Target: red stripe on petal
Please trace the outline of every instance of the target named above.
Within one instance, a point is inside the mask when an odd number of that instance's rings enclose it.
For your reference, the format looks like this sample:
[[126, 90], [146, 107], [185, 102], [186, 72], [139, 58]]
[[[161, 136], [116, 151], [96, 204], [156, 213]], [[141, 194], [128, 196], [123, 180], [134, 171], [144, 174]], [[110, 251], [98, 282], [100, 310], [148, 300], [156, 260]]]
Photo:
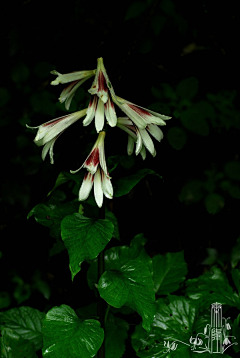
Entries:
[[152, 116], [152, 114], [145, 110], [141, 108], [140, 108], [128, 103], [127, 105], [137, 113], [140, 115], [148, 116]]
[[52, 122], [46, 123], [42, 125], [43, 127], [47, 126], [51, 126], [50, 127], [55, 125], [57, 123], [65, 119], [66, 118], [68, 117], [66, 116], [65, 116], [61, 118], [54, 121], [54, 119]]
[[99, 87], [98, 91], [102, 91], [107, 92], [107, 87], [105, 78], [102, 72], [100, 70], [98, 78]]
[[99, 156], [99, 148], [95, 148], [92, 152], [87, 160], [86, 159], [85, 166], [89, 166], [91, 165], [96, 166], [98, 165], [100, 161]]

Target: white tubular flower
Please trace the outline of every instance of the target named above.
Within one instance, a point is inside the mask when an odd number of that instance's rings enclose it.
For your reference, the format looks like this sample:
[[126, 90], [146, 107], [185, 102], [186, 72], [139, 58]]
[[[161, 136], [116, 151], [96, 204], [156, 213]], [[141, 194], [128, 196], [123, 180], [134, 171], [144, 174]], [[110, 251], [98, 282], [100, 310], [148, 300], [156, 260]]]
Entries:
[[128, 133], [128, 144], [127, 149], [128, 155], [132, 154], [134, 147], [134, 141], [136, 144], [136, 149], [135, 151], [136, 155], [141, 154], [143, 161], [146, 157], [146, 149], [151, 153], [154, 158], [156, 155], [156, 151], [152, 140], [148, 133], [149, 132], [154, 138], [160, 142], [163, 138], [163, 134], [161, 130], [157, 125], [153, 124], [148, 124], [145, 129], [141, 129], [136, 126], [128, 117], [122, 117], [117, 119], [117, 126], [123, 130]]
[[87, 199], [91, 191], [93, 184], [94, 186], [94, 194], [97, 205], [101, 208], [103, 201], [103, 195], [112, 200], [113, 194], [113, 189], [107, 168], [106, 164], [104, 146], [104, 140], [106, 133], [103, 131], [99, 133], [98, 138], [86, 160], [80, 168], [74, 171], [69, 171], [72, 173], [76, 173], [82, 168], [86, 168], [87, 172], [84, 177], [82, 184], [79, 191], [79, 200], [82, 201]]
[[66, 74], [61, 74], [55, 70], [50, 72], [50, 73], [58, 76], [55, 80], [51, 82], [52, 85], [56, 85], [71, 82], [73, 82], [65, 88], [61, 93], [59, 99], [61, 103], [65, 102], [65, 108], [68, 110], [70, 106], [72, 99], [76, 92], [76, 91], [80, 86], [82, 84], [88, 79], [92, 77], [96, 72], [96, 70], [84, 71], [79, 71]]
[[41, 146], [44, 145], [42, 152], [42, 159], [44, 160], [49, 150], [50, 160], [51, 164], [55, 163], [54, 162], [53, 157], [53, 147], [56, 140], [64, 131], [66, 129], [86, 114], [87, 109], [86, 109], [64, 116], [51, 120], [39, 126], [35, 127], [31, 127], [27, 125], [26, 126], [31, 129], [39, 129], [34, 140], [37, 146]]
[[161, 126], [166, 125], [165, 120], [171, 119], [171, 117], [160, 114], [155, 112], [136, 105], [119, 97], [115, 95], [111, 95], [113, 100], [119, 107], [134, 123], [139, 129], [144, 129], [146, 128], [148, 124], [154, 124], [159, 125]]
[[106, 117], [108, 124], [112, 127], [116, 126], [117, 122], [117, 117], [115, 112], [114, 105], [109, 96], [108, 101], [104, 104], [102, 100], [96, 95], [94, 95], [91, 99], [88, 107], [87, 114], [86, 118], [84, 119], [83, 124], [85, 126], [89, 125], [92, 121], [95, 116], [95, 126], [96, 130], [98, 133], [103, 129], [104, 125], [104, 118]]
[[109, 97], [108, 91], [108, 89], [113, 96], [115, 95], [115, 94], [112, 86], [109, 79], [105, 68], [103, 62], [103, 58], [98, 58], [97, 61], [97, 68], [95, 77], [92, 85], [88, 92], [93, 95], [95, 94], [104, 102], [102, 103], [106, 103]]

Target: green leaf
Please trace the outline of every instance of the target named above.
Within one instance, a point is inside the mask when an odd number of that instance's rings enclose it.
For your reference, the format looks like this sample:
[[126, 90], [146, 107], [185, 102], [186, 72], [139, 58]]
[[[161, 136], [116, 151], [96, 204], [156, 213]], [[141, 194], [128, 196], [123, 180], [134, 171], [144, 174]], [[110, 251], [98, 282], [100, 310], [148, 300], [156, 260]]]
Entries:
[[114, 182], [114, 196], [117, 197], [119, 197], [128, 194], [135, 185], [143, 178], [147, 175], [150, 174], [156, 175], [160, 178], [162, 178], [161, 176], [152, 170], [150, 169], [141, 169], [135, 174], [119, 179], [118, 180]]
[[235, 285], [238, 291], [238, 295], [240, 295], [240, 270], [238, 269], [232, 269], [231, 272], [232, 278]]
[[149, 330], [155, 311], [154, 303], [155, 297], [152, 276], [152, 264], [151, 260], [144, 250], [143, 245], [145, 244], [145, 240], [142, 235], [137, 235], [132, 241], [130, 246], [114, 247], [105, 252], [105, 268], [106, 270], [98, 282], [98, 289], [101, 297], [109, 304], [117, 308], [124, 306], [122, 305], [128, 306], [138, 312], [143, 320], [143, 327], [147, 330]]
[[116, 168], [119, 163], [120, 159], [120, 155], [117, 155], [109, 157], [107, 159], [107, 167], [110, 174], [115, 168]]
[[81, 321], [77, 316], [73, 309], [66, 305], [60, 305], [62, 306], [52, 308], [47, 314], [43, 324], [43, 339], [44, 343], [43, 348], [43, 357], [52, 358], [77, 358], [89, 358], [94, 357], [101, 346], [104, 338], [104, 332], [99, 322], [93, 319], [89, 319]]
[[4, 328], [1, 330], [0, 345], [0, 357], [3, 358], [37, 358], [37, 354], [35, 352], [35, 348], [34, 344], [29, 341], [22, 338], [12, 330], [10, 329]]
[[196, 94], [198, 90], [198, 81], [195, 77], [191, 77], [181, 81], [178, 85], [176, 91], [178, 95], [182, 98], [188, 99], [192, 99]]
[[190, 131], [203, 136], [207, 136], [209, 133], [209, 126], [205, 118], [204, 113], [200, 112], [200, 111], [193, 107], [191, 107], [181, 112], [180, 117], [180, 119], [184, 127]]
[[141, 1], [135, 1], [129, 6], [126, 13], [124, 21], [125, 20], [127, 20], [138, 17], [139, 16], [146, 10], [147, 6], [147, 4]]
[[127, 338], [127, 331], [129, 327], [128, 323], [124, 320], [117, 317], [112, 316], [112, 317], [111, 321], [106, 322], [105, 329], [105, 337], [106, 335], [105, 342], [106, 358], [121, 358], [125, 350], [125, 341]]
[[164, 27], [167, 20], [166, 19], [166, 18], [160, 15], [156, 15], [158, 16], [154, 16], [151, 21], [150, 25], [153, 30], [155, 35], [159, 35], [159, 34]]
[[225, 204], [224, 198], [219, 194], [215, 193], [209, 193], [205, 198], [205, 199], [204, 203], [207, 210], [210, 214], [215, 214], [221, 211]]
[[187, 140], [187, 137], [186, 133], [182, 128], [178, 127], [174, 127], [170, 128], [167, 134], [167, 138], [170, 144], [174, 149], [178, 150], [182, 149], [185, 145]]
[[98, 220], [87, 218], [78, 213], [66, 216], [62, 221], [61, 226], [61, 230], [62, 238], [68, 251], [70, 263], [69, 266], [71, 271], [72, 277], [72, 281], [76, 274], [80, 271], [80, 267], [82, 262], [89, 259], [91, 260], [95, 259], [98, 255], [105, 247], [112, 237], [114, 226], [109, 220], [105, 220], [99, 219]]
[[73, 180], [73, 175], [67, 172], [60, 172], [60, 173], [57, 178], [57, 179], [53, 188], [47, 195], [47, 196], [51, 196], [49, 195], [59, 186], [69, 181], [69, 180]]
[[197, 278], [191, 279], [186, 280], [187, 289], [186, 287], [186, 293], [189, 297], [197, 302], [201, 308], [207, 308], [213, 302], [218, 302], [222, 304], [226, 304], [235, 307], [240, 308], [240, 300], [237, 294], [229, 284], [228, 280], [225, 273], [218, 268], [214, 266], [209, 270], [202, 275]]
[[[142, 325], [137, 326], [135, 331], [132, 336], [132, 345], [139, 357], [144, 357], [148, 358], [155, 357], [172, 357], [173, 352], [168, 356], [166, 353], [166, 346], [164, 346], [164, 341], [169, 341], [171, 345], [174, 341], [179, 340], [186, 343], [190, 346], [189, 341], [191, 334], [194, 329], [194, 325], [197, 315], [197, 309], [192, 301], [184, 297], [180, 297], [171, 295], [166, 299], [158, 299], [156, 302], [156, 313], [151, 327], [151, 331], [148, 333], [140, 326]], [[180, 352], [184, 349], [184, 345], [179, 343], [176, 352]], [[187, 351], [192, 352], [189, 346]]]
[[152, 258], [153, 268], [153, 274], [154, 288], [155, 292], [159, 295], [166, 295], [173, 292], [177, 290], [182, 282], [183, 282], [188, 271], [187, 269], [187, 265], [184, 259], [184, 251], [174, 253], [168, 253], [165, 255], [157, 255]]
[[28, 214], [27, 218], [34, 216], [35, 220], [40, 224], [46, 227], [50, 228], [50, 235], [55, 238], [61, 238], [61, 229], [60, 225], [62, 220], [65, 216], [73, 213], [78, 211], [79, 205], [79, 201], [72, 201], [64, 204], [60, 203], [54, 204], [46, 203], [48, 204], [39, 204], [34, 207]]
[[105, 218], [113, 223], [114, 227], [114, 231], [113, 232], [112, 237], [118, 240], [120, 240], [120, 236], [119, 231], [118, 221], [115, 215], [110, 211], [106, 208], [105, 211]]
[[45, 315], [45, 314], [35, 309], [25, 306], [23, 306], [18, 308], [14, 308], [0, 313], [0, 326], [6, 328], [13, 330], [15, 333], [25, 340], [27, 340], [34, 345], [36, 350], [40, 349], [42, 346], [42, 332], [41, 334], [42, 321]]

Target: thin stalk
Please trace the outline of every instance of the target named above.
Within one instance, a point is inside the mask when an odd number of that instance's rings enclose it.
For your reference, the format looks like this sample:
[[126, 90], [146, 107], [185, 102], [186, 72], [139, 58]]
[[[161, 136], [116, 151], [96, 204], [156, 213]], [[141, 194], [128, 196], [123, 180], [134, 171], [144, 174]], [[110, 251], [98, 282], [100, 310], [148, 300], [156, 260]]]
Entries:
[[[99, 294], [98, 300], [97, 311], [101, 326], [104, 330], [105, 332], [105, 310], [104, 303], [105, 303], [103, 299], [102, 300]], [[104, 263], [104, 249], [98, 256], [98, 281], [105, 270]], [[98, 352], [98, 358], [105, 358], [105, 338]], [[105, 219], [105, 199], [103, 199], [103, 204], [101, 208], [99, 210], [99, 219]]]

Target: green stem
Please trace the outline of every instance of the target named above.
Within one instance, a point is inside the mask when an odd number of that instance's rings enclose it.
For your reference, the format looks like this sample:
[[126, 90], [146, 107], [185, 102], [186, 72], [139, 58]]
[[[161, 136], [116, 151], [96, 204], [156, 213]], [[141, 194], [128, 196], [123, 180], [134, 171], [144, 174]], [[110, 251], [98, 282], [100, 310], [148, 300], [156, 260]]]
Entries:
[[[101, 325], [101, 326], [105, 331], [105, 310], [104, 303], [105, 303], [103, 299], [102, 300], [99, 294], [98, 301], [97, 310], [98, 315]], [[104, 249], [98, 256], [98, 281], [105, 270], [104, 263]], [[103, 343], [98, 352], [98, 358], [105, 358], [105, 338], [103, 342]], [[105, 199], [103, 199], [103, 204], [101, 208], [99, 210], [99, 219], [105, 219]]]

